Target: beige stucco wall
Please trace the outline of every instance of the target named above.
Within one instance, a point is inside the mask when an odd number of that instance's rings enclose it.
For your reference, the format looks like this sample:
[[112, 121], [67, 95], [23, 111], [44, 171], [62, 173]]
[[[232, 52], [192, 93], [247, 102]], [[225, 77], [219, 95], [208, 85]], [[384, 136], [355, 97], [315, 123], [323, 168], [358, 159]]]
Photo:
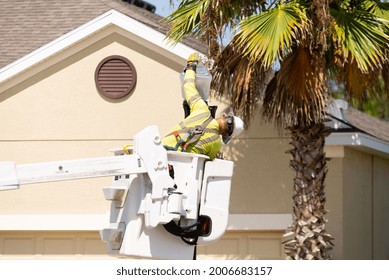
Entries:
[[343, 242], [342, 242], [344, 234], [343, 233], [343, 199], [344, 195], [343, 190], [343, 168], [344, 164], [343, 157], [343, 147], [336, 147], [342, 150], [342, 157], [332, 157], [328, 164], [328, 170], [325, 189], [327, 201], [326, 204], [326, 208], [329, 212], [326, 216], [328, 222], [326, 225], [326, 231], [335, 239], [334, 242], [335, 245], [331, 253], [332, 259], [342, 259], [343, 246]]
[[370, 259], [372, 256], [372, 190], [372, 158], [370, 155], [350, 149], [346, 149], [344, 161], [344, 187], [343, 191], [345, 195], [343, 201], [343, 209], [344, 213], [343, 226], [344, 235], [343, 244], [344, 249], [343, 254], [343, 259]]
[[387, 218], [389, 193], [389, 159], [379, 155], [373, 155], [363, 150], [350, 147], [344, 147], [339, 157], [334, 157], [329, 163], [329, 170], [327, 182], [327, 209], [329, 210], [328, 219], [327, 230], [334, 238], [335, 246], [333, 252], [334, 259], [388, 259], [389, 255], [389, 242], [387, 238], [389, 230], [389, 219]]
[[[124, 38], [117, 34], [113, 34], [107, 37], [67, 58], [19, 85], [1, 94], [1, 117], [7, 118], [8, 122], [2, 122], [1, 127], [3, 133], [2, 139], [19, 140], [51, 140], [128, 139], [145, 126], [158, 122], [161, 127], [161, 131], [167, 131], [169, 123], [176, 121], [181, 110], [175, 106], [169, 106], [169, 113], [163, 109], [170, 101], [175, 99], [179, 92], [179, 83], [174, 84], [170, 81], [178, 81], [178, 71], [158, 60], [151, 59], [148, 51], [136, 45], [129, 49]], [[108, 100], [99, 95], [95, 87], [94, 78], [94, 72], [97, 65], [102, 59], [113, 54], [122, 55], [130, 59], [135, 66], [138, 74], [137, 86], [132, 95], [127, 99], [118, 101]]]
[[380, 157], [374, 157], [373, 162], [374, 169], [373, 172], [373, 197], [374, 203], [372, 211], [373, 213], [373, 234], [372, 232], [373, 240], [373, 259], [382, 259], [389, 260], [389, 242], [388, 238], [389, 234], [389, 220], [388, 216], [389, 210], [389, 159], [385, 159]]
[[269, 214], [290, 213], [292, 208], [292, 183], [293, 173], [289, 166], [289, 162], [290, 156], [284, 152], [289, 148], [289, 140], [287, 136], [279, 135], [273, 125], [262, 123], [258, 113], [251, 124], [250, 128], [244, 135], [243, 139], [236, 140], [226, 148], [226, 156], [230, 159], [234, 160], [235, 165], [232, 189], [231, 210], [232, 213], [264, 213]]
[[[1, 139], [0, 148], [1, 152], [0, 161], [10, 160], [20, 164], [35, 162], [105, 156], [113, 155], [108, 150], [129, 143], [135, 133], [148, 125], [157, 124], [162, 134], [183, 115], [180, 107], [169, 105], [170, 100], [176, 100], [179, 95], [178, 71], [150, 51], [115, 33], [67, 57], [64, 53], [64, 60], [0, 94], [0, 118], [5, 121], [0, 122]], [[40, 214], [87, 213], [106, 212], [109, 208], [102, 194], [101, 187], [111, 184], [111, 178], [55, 183], [24, 187], [18, 191], [1, 193], [0, 213], [5, 214], [35, 213]], [[96, 90], [94, 80], [94, 72], [97, 65], [103, 58], [113, 54], [122, 55], [130, 59], [136, 67], [138, 76], [137, 85], [131, 96], [118, 101], [104, 99]], [[177, 83], [169, 83], [165, 81], [177, 81]]]

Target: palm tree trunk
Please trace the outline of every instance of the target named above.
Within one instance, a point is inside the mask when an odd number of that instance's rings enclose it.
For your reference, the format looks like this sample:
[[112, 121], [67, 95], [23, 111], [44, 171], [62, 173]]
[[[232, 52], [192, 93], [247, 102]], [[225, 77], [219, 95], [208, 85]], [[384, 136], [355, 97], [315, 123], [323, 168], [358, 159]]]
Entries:
[[327, 162], [324, 151], [325, 138], [329, 133], [329, 129], [322, 122], [308, 127], [293, 126], [289, 128], [292, 137], [291, 144], [292, 148], [287, 152], [291, 154], [290, 165], [296, 173], [294, 180], [293, 199], [294, 203], [293, 210], [293, 223], [289, 228], [289, 232], [283, 236], [287, 239], [284, 243], [285, 251], [288, 259], [330, 259], [329, 250], [331, 250], [333, 245], [331, 241], [332, 237], [326, 233], [325, 226], [327, 221], [324, 216], [327, 212], [325, 209], [325, 179], [327, 172]]

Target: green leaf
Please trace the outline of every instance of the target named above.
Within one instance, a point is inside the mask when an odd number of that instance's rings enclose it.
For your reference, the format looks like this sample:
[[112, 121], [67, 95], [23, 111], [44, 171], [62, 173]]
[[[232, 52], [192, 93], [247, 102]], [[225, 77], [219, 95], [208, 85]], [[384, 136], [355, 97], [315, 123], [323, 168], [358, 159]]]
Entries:
[[339, 10], [332, 9], [331, 14], [335, 20], [334, 27], [334, 41], [342, 48], [345, 58], [351, 57], [351, 59], [355, 59], [360, 69], [365, 72], [369, 71], [369, 69], [382, 62], [385, 58], [385, 51], [388, 47], [389, 37], [384, 31], [381, 19], [368, 12], [361, 10], [357, 10], [350, 12], [340, 8]]
[[168, 40], [173, 43], [177, 43], [189, 34], [199, 35], [202, 31], [200, 24], [201, 19], [203, 15], [211, 1], [209, 0], [185, 0], [187, 1], [182, 1], [178, 8], [172, 14], [165, 18], [166, 21], [172, 25], [167, 35]]
[[388, 25], [389, 17], [389, 4], [388, 2], [384, 2], [378, 1], [369, 0], [367, 1], [366, 2], [366, 8], [373, 14], [379, 18], [385, 20], [385, 24]]
[[270, 67], [278, 58], [281, 58], [282, 53], [289, 50], [293, 42], [293, 39], [297, 38], [298, 33], [308, 22], [305, 8], [296, 1], [285, 4], [281, 4], [273, 8], [256, 15], [251, 16], [245, 19], [241, 22], [240, 29], [236, 36], [238, 37], [238, 43], [244, 46], [246, 55], [247, 55], [254, 61], [261, 61], [266, 69]]

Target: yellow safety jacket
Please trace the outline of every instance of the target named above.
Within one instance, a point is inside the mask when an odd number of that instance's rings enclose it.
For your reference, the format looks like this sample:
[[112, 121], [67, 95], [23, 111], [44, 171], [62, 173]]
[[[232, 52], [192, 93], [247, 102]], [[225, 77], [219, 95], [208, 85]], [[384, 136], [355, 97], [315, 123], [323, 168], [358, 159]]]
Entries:
[[[174, 150], [207, 155], [213, 160], [222, 147], [222, 143], [219, 132], [219, 126], [216, 120], [212, 118], [211, 113], [206, 103], [199, 94], [195, 85], [195, 72], [192, 70], [187, 70], [184, 79], [184, 92], [185, 98], [189, 105], [191, 114], [179, 124], [172, 129], [170, 133], [163, 138], [162, 143], [165, 148], [169, 150]], [[199, 129], [201, 133], [196, 133]], [[195, 135], [188, 135], [192, 133]]]

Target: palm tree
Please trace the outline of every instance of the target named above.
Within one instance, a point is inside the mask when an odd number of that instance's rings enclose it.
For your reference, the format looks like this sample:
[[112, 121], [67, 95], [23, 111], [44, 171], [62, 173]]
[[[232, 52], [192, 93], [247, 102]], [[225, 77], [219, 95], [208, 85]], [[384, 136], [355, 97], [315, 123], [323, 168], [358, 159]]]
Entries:
[[[208, 44], [209, 56], [215, 61], [212, 70], [214, 78], [212, 86], [217, 93], [228, 97], [235, 111], [239, 113], [248, 125], [254, 110], [261, 104], [263, 118], [274, 123], [281, 129], [287, 128], [291, 134], [290, 165], [295, 172], [293, 183], [293, 222], [286, 234], [285, 251], [289, 259], [330, 259], [329, 252], [333, 245], [331, 236], [326, 233], [325, 184], [327, 165], [324, 149], [325, 138], [329, 133], [329, 129], [325, 126], [326, 116], [326, 107], [331, 101], [328, 84], [328, 77], [334, 77], [345, 84], [347, 95], [364, 96], [364, 92], [369, 88], [372, 76], [378, 76], [388, 59], [388, 4], [372, 0], [334, 0], [290, 1], [190, 0], [182, 0], [176, 11], [166, 18], [172, 25], [167, 37], [174, 42], [178, 42], [188, 35], [196, 36]], [[223, 49], [220, 44], [220, 39], [226, 28], [235, 28], [236, 32], [230, 43]], [[279, 64], [279, 70], [273, 74], [275, 64]]]

